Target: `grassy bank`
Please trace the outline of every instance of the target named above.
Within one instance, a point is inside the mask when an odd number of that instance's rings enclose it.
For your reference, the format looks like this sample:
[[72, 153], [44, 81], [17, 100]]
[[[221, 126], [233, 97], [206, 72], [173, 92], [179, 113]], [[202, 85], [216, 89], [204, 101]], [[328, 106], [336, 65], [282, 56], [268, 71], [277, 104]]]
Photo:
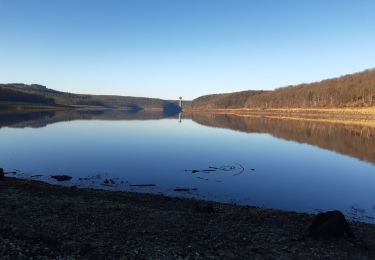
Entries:
[[334, 123], [369, 126], [370, 127], [375, 127], [375, 107], [370, 107], [366, 108], [329, 108], [307, 109], [300, 108], [270, 109], [221, 109], [199, 110], [190, 110], [189, 113], [199, 113], [222, 114], [230, 114], [238, 116], [252, 116], [258, 117], [260, 116], [278, 119], [300, 120], [318, 122]]
[[306, 236], [306, 231], [312, 220], [312, 215], [266, 209], [205, 202], [188, 199], [169, 198], [164, 196], [121, 192], [109, 192], [97, 190], [60, 187], [34, 181], [20, 180], [12, 178], [6, 178], [0, 182], [0, 253], [4, 259], [20, 259], [30, 257], [45, 259], [60, 257], [64, 258], [97, 259], [225, 259], [276, 258], [294, 259], [317, 258], [375, 258], [375, 226], [362, 223], [350, 223], [356, 237], [355, 239], [316, 240]]

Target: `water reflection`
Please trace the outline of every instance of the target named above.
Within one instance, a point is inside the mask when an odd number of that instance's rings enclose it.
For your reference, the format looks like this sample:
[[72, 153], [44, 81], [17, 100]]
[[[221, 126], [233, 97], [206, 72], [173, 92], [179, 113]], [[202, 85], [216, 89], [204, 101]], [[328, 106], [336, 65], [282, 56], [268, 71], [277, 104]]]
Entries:
[[275, 137], [316, 146], [360, 159], [368, 162], [375, 163], [375, 129], [370, 127], [355, 125], [333, 124], [309, 121], [279, 119], [262, 117], [238, 116], [234, 115], [196, 113], [191, 115], [193, 121], [206, 126], [225, 128], [250, 133], [268, 133]]
[[31, 127], [35, 128], [44, 127], [50, 124], [63, 121], [84, 120], [151, 120], [167, 118], [176, 118], [178, 112], [163, 110], [165, 111], [126, 110], [104, 109], [96, 110], [72, 110], [54, 110], [48, 111], [44, 110], [40, 111], [0, 111], [0, 127], [9, 127], [18, 128]]
[[34, 179], [57, 183], [51, 176], [68, 175], [73, 178], [63, 183], [80, 187], [93, 187], [114, 190], [127, 190], [139, 192], [161, 193], [173, 196], [182, 196], [290, 210], [305, 211], [340, 209], [352, 218], [375, 222], [375, 191], [373, 186], [375, 182], [374, 165], [339, 154], [344, 154], [374, 163], [374, 130], [366, 127], [254, 117], [242, 117], [230, 115], [192, 114], [167, 114], [156, 111], [76, 110], [61, 111], [19, 111], [15, 113], [0, 111], [0, 166], [11, 176]]
[[84, 120], [153, 120], [167, 118], [175, 118], [180, 124], [184, 119], [192, 119], [193, 121], [206, 126], [224, 128], [250, 133], [266, 133], [278, 138], [312, 145], [354, 157], [367, 162], [375, 163], [375, 129], [370, 127], [357, 125], [350, 125], [297, 120], [278, 119], [266, 117], [242, 116], [223, 114], [193, 113], [168, 113], [161, 111], [148, 111], [140, 110], [136, 111], [122, 110], [109, 110], [70, 110], [48, 111], [26, 111], [10, 112], [4, 111], [0, 112], [0, 127], [9, 127], [18, 128], [31, 127], [35, 128], [44, 127], [50, 124], [63, 121]]

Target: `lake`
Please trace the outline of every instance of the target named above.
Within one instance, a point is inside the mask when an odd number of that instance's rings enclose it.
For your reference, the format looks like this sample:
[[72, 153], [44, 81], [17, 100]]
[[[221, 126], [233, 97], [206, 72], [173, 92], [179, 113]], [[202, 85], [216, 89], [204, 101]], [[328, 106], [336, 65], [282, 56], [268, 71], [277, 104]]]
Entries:
[[[101, 111], [59, 111], [0, 113], [0, 165], [10, 176], [40, 180], [61, 185], [164, 194], [171, 196], [177, 196], [304, 212], [316, 212], [339, 209], [352, 219], [375, 223], [375, 129], [359, 126], [332, 124], [298, 120], [285, 120], [262, 117], [249, 117], [229, 115], [195, 114], [169, 115], [158, 112], [134, 112], [105, 110]], [[58, 182], [49, 176], [62, 174], [72, 176], [71, 181]]]

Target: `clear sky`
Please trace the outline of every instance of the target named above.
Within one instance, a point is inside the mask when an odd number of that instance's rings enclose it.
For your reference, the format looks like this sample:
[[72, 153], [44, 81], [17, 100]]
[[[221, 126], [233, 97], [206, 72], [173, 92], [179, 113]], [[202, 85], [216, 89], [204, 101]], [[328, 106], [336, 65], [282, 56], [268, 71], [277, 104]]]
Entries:
[[174, 99], [181, 95], [185, 99], [190, 99], [206, 94], [254, 89], [272, 89], [282, 86], [314, 81], [375, 67], [375, 1], [371, 0], [253, 0], [105, 0], [0, 0], [0, 83], [39, 83], [58, 90], [81, 93], [131, 95]]

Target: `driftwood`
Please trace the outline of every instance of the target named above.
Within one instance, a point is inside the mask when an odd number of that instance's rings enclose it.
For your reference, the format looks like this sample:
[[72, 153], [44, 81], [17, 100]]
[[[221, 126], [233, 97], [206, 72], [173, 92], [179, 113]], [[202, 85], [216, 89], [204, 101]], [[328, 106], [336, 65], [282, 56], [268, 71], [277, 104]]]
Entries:
[[235, 169], [237, 167], [235, 167], [231, 165], [225, 165], [221, 167], [220, 166], [219, 170], [224, 171], [231, 171]]
[[202, 172], [208, 173], [217, 171], [214, 169], [204, 169], [206, 170], [202, 170]]
[[134, 184], [129, 186], [133, 187], [153, 187], [157, 185], [154, 184]]
[[[233, 174], [233, 176], [239, 175], [243, 173], [245, 170], [245, 168], [239, 163], [235, 162], [233, 163], [237, 166], [231, 165], [224, 165], [220, 167], [210, 166], [206, 169], [199, 170], [195, 169], [191, 170], [184, 170], [192, 173], [196, 173], [200, 172], [205, 173], [211, 173], [223, 171], [224, 172], [228, 172], [232, 171], [239, 170], [238, 172]], [[251, 171], [255, 171], [255, 169], [250, 169]]]
[[240, 169], [241, 170], [237, 173], [233, 175], [239, 175], [243, 173], [245, 169], [241, 164], [237, 163], [235, 164], [239, 165]]
[[191, 188], [193, 189], [187, 188], [175, 188], [174, 191], [179, 192], [193, 191], [197, 191], [197, 188]]

